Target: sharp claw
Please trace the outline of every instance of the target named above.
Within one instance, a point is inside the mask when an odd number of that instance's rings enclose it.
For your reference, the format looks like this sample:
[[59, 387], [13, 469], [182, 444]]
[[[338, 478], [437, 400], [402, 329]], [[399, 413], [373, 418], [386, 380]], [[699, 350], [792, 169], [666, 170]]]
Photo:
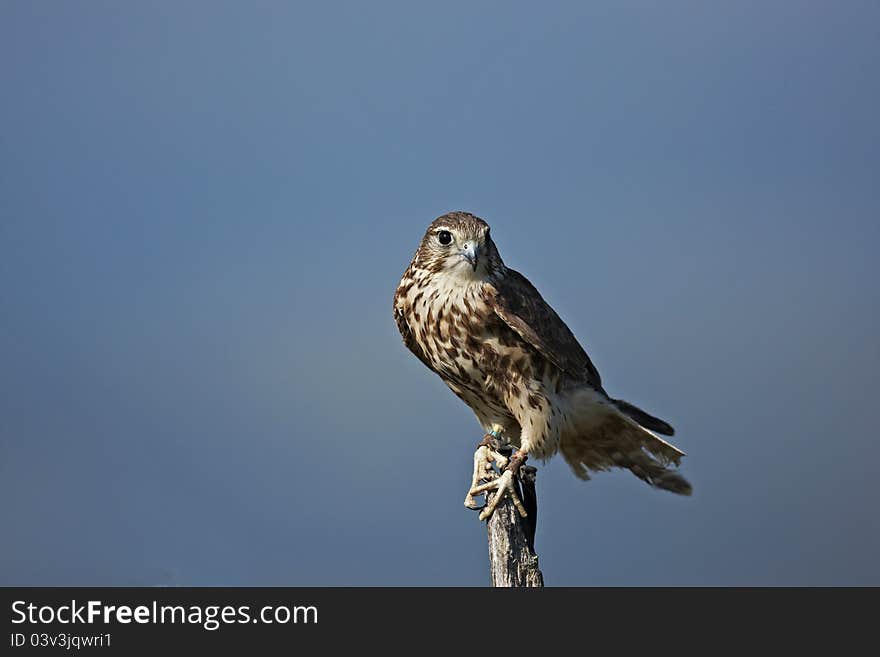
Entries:
[[476, 500], [469, 490], [464, 501], [464, 506], [471, 510], [477, 510], [481, 508]]
[[[521, 452], [514, 454], [509, 446], [501, 443], [500, 439], [487, 434], [474, 452], [474, 472], [471, 486], [464, 501], [464, 506], [470, 510], [480, 511], [480, 519], [485, 520], [490, 517], [504, 497], [509, 495], [520, 517], [527, 517], [527, 512], [517, 493], [515, 482], [516, 470], [525, 459], [525, 453]], [[487, 504], [480, 506], [474, 497], [495, 490], [495, 494]], [[498, 471], [493, 468], [493, 461]]]
[[482, 486], [476, 488], [473, 492], [483, 492], [495, 489], [496, 493], [480, 514], [480, 519], [485, 520], [491, 517], [500, 502], [501, 502], [507, 494], [511, 499], [517, 511], [521, 517], [527, 517], [527, 512], [519, 498], [514, 485], [514, 475], [512, 471], [506, 470], [499, 479]]

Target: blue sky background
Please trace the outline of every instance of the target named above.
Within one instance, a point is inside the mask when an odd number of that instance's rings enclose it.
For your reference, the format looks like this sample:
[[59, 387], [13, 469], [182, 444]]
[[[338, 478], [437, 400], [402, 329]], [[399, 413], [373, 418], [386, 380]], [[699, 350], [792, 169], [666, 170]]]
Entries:
[[869, 2], [490, 3], [34, 2], [4, 0], [0, 5], [0, 549], [0, 584], [482, 585], [488, 582], [484, 528], [462, 504], [479, 429], [470, 412], [401, 345], [391, 315], [391, 296], [428, 222], [446, 211], [463, 208], [488, 219], [505, 262], [527, 275], [581, 338], [612, 392], [674, 423], [696, 493], [688, 500], [652, 490], [627, 473], [601, 474], [585, 485], [558, 459], [540, 469], [538, 550], [548, 585], [685, 585], [880, 584], [876, 409], [880, 352], [880, 179], [880, 8]]

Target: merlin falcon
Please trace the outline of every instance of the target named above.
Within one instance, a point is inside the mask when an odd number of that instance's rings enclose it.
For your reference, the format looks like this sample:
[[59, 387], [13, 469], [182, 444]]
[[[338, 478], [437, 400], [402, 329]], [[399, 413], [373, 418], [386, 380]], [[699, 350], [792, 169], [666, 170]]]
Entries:
[[[481, 512], [481, 519], [488, 518], [504, 495], [510, 495], [520, 515], [527, 515], [515, 492], [514, 475], [529, 455], [544, 460], [560, 452], [577, 477], [589, 480], [589, 473], [623, 467], [654, 487], [685, 495], [691, 494], [691, 486], [675, 469], [684, 453], [658, 436], [674, 434], [672, 426], [623, 400], [611, 398], [604, 389], [598, 371], [571, 331], [523, 274], [505, 266], [490, 235], [489, 224], [468, 212], [451, 212], [431, 222], [394, 295], [394, 316], [405, 346], [471, 408], [487, 435], [477, 448], [473, 480], [465, 500], [466, 507], [477, 508], [475, 497], [493, 489], [498, 492]], [[492, 437], [501, 438], [517, 448], [508, 460], [492, 449]], [[493, 460], [502, 474], [482, 484]]]

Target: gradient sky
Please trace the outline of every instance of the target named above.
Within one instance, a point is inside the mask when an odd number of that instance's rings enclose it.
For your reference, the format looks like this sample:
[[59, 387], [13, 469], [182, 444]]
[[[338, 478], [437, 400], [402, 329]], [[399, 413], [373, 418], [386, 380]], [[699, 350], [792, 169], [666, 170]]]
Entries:
[[580, 337], [611, 392], [674, 423], [695, 496], [685, 499], [654, 490], [620, 470], [581, 483], [558, 458], [539, 470], [538, 552], [548, 585], [773, 585], [880, 584], [876, 414], [880, 349], [880, 74], [880, 7], [870, 2], [565, 2], [539, 3], [39, 2], [3, 0], [0, 14], [0, 583], [23, 585], [486, 585], [486, 530], [462, 504], [480, 431], [470, 411], [402, 346], [391, 316], [391, 296], [428, 222], [444, 212], [463, 208], [486, 218], [506, 263], [526, 274]]

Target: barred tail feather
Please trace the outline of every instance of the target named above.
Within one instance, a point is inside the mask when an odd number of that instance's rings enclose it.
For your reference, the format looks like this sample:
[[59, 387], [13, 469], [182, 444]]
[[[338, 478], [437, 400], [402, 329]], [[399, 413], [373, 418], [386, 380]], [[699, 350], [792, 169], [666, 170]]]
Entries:
[[688, 496], [692, 494], [692, 486], [681, 474], [657, 461], [643, 452], [634, 454], [627, 459], [628, 465], [624, 465], [636, 476], [652, 486], [678, 494]]
[[653, 487], [684, 495], [691, 495], [692, 488], [685, 478], [675, 470], [685, 454], [641, 424], [614, 401], [610, 404], [597, 404], [595, 398], [582, 407], [582, 412], [576, 418], [571, 431], [564, 434], [558, 448], [578, 478], [589, 479], [590, 471], [605, 471], [615, 467], [626, 469]]

